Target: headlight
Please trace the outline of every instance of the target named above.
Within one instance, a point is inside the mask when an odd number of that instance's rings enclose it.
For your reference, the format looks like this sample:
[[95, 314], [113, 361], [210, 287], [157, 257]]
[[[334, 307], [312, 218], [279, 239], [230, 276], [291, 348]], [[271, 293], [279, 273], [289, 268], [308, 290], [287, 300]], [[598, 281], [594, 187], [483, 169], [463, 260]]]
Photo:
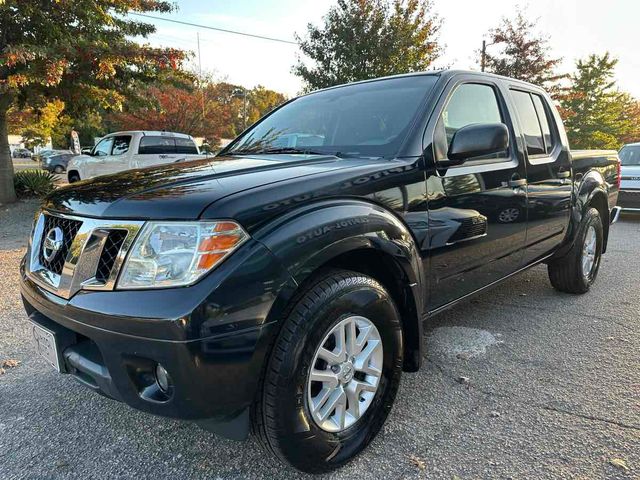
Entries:
[[197, 221], [195, 222], [149, 222], [143, 228], [128, 255], [117, 286], [122, 289], [135, 289], [183, 286], [192, 284], [217, 265], [249, 238], [240, 225], [231, 221]]

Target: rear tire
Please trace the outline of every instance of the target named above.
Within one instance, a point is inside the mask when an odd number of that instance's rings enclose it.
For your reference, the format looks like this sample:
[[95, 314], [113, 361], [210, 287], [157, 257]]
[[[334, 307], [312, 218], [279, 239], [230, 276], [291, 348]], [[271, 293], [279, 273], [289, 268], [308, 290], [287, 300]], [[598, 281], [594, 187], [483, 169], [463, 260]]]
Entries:
[[577, 294], [582, 294], [587, 292], [595, 281], [599, 268], [602, 254], [603, 240], [603, 224], [598, 210], [594, 208], [589, 208], [579, 227], [575, 243], [566, 255], [549, 263], [548, 272], [551, 283], [554, 288], [562, 292]]
[[[345, 464], [362, 451], [374, 438], [382, 426], [391, 409], [400, 381], [403, 357], [402, 331], [399, 313], [391, 297], [376, 280], [360, 273], [341, 270], [332, 270], [318, 277], [296, 298], [276, 340], [263, 374], [260, 391], [252, 410], [252, 429], [264, 447], [283, 461], [306, 473], [321, 473], [333, 470]], [[346, 360], [324, 361], [327, 356], [343, 351], [338, 342], [338, 336], [330, 337], [353, 318], [362, 319], [359, 327], [353, 327], [351, 335], [347, 329], [342, 343]], [[312, 379], [311, 370], [316, 377], [319, 369], [330, 376], [335, 372], [337, 384]], [[352, 348], [359, 344], [365, 357], [349, 355], [350, 338], [355, 339]], [[318, 418], [322, 409], [326, 418], [337, 419], [348, 417], [350, 421], [344, 421], [329, 425]], [[372, 378], [375, 388], [373, 393], [359, 387]], [[375, 375], [369, 377], [360, 370], [374, 367], [378, 364]], [[378, 349], [376, 363], [368, 361], [372, 348]], [[342, 410], [330, 403], [336, 390]], [[344, 413], [345, 409], [357, 413], [351, 418]], [[362, 367], [362, 358], [367, 358], [366, 367]], [[349, 385], [354, 382], [357, 394]], [[325, 388], [332, 393], [321, 395]]]

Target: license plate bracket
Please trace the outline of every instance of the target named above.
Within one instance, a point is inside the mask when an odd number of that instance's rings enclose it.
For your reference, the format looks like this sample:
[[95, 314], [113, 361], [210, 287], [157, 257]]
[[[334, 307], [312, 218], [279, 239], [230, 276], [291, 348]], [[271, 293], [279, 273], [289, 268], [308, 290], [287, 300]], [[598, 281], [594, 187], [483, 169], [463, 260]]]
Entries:
[[32, 323], [32, 335], [36, 350], [41, 357], [42, 357], [59, 372], [61, 372], [61, 364], [58, 352], [58, 348], [54, 332], [51, 331], [35, 323]]
[[64, 350], [69, 346], [77, 342], [75, 333], [60, 326], [37, 312], [34, 312], [29, 318], [34, 345], [37, 353], [55, 369], [61, 373], [67, 373], [67, 371], [63, 356]]

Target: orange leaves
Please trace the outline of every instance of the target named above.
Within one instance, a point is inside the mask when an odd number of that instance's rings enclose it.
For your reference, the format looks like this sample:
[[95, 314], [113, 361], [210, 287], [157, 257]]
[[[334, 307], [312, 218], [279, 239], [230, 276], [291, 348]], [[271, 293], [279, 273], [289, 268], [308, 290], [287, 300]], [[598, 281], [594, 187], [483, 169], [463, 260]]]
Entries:
[[104, 59], [99, 61], [97, 67], [96, 77], [99, 79], [108, 79], [113, 77], [116, 75], [116, 71], [115, 67], [114, 62], [108, 59]]

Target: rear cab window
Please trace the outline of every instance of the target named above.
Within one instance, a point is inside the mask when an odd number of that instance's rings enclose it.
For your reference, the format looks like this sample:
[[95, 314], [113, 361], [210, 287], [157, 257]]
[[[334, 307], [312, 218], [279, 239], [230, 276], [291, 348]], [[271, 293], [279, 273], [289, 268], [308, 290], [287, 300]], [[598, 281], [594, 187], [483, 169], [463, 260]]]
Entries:
[[621, 161], [621, 166], [640, 166], [640, 145], [634, 145], [630, 146], [626, 146], [622, 148], [619, 154]]
[[176, 149], [176, 153], [183, 154], [199, 154], [197, 147], [195, 143], [192, 139], [188, 138], [175, 138]]
[[176, 143], [174, 137], [152, 136], [143, 136], [140, 141], [138, 153], [142, 155], [161, 154], [172, 154], [176, 153]]

